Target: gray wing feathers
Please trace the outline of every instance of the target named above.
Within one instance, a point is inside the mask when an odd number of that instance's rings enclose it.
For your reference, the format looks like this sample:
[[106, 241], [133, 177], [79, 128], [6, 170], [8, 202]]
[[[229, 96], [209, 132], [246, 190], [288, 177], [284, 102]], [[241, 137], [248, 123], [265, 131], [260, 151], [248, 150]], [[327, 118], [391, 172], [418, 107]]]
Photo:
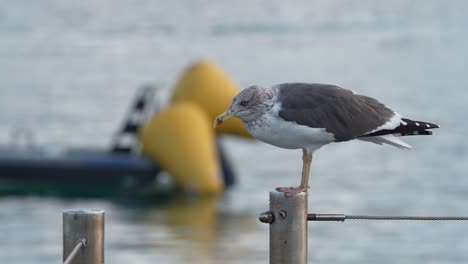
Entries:
[[295, 122], [301, 125], [317, 128], [324, 128], [329, 132], [335, 134], [335, 141], [345, 141], [354, 139], [384, 124], [396, 114], [393, 111], [375, 99], [365, 96], [355, 94], [350, 91], [337, 86], [321, 84], [291, 83], [278, 85], [278, 99], [281, 103], [280, 117], [287, 121]]

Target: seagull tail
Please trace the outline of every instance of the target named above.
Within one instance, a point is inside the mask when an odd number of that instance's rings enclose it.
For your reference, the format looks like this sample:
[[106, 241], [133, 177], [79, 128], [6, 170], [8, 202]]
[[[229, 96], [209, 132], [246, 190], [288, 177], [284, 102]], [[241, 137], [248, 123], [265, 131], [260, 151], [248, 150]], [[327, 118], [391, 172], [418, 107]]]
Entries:
[[390, 134], [391, 135], [384, 135], [380, 136], [368, 137], [359, 138], [359, 140], [367, 141], [370, 142], [381, 145], [384, 144], [392, 145], [401, 149], [412, 149], [412, 147], [403, 141], [394, 136]]

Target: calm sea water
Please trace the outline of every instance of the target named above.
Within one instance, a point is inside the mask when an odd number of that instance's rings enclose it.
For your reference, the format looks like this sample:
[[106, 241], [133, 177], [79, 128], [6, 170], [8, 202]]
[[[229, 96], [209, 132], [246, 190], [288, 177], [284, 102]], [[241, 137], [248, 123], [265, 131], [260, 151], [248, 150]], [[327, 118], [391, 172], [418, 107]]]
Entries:
[[[415, 149], [407, 151], [360, 142], [352, 142], [326, 146], [316, 154], [312, 170], [309, 206], [311, 211], [323, 213], [374, 214], [468, 215], [467, 141], [468, 85], [467, 67], [468, 21], [466, 1], [405, 0], [385, 1], [271, 1], [62, 1], [20, 1], [1, 1], [0, 16], [0, 144], [8, 143], [14, 130], [26, 128], [32, 130], [36, 144], [107, 147], [137, 87], [144, 83], [156, 83], [161, 87], [164, 102], [183, 68], [196, 59], [207, 58], [219, 64], [242, 86], [297, 81], [333, 83], [378, 98], [408, 117], [439, 123], [442, 127], [431, 137], [417, 137], [406, 139]], [[218, 200], [181, 201], [159, 204], [150, 202], [97, 199], [67, 199], [35, 197], [0, 197], [0, 263], [57, 263], [61, 261], [61, 211], [70, 208], [100, 208], [106, 210], [106, 263], [268, 263], [268, 226], [258, 223], [257, 214], [268, 208], [268, 192], [275, 187], [299, 184], [301, 151], [282, 150], [260, 143], [252, 144], [239, 139], [225, 138], [224, 143], [239, 175], [239, 184]], [[468, 223], [452, 222], [369, 222], [347, 221], [343, 223], [310, 223], [309, 228], [309, 263], [468, 263]]]

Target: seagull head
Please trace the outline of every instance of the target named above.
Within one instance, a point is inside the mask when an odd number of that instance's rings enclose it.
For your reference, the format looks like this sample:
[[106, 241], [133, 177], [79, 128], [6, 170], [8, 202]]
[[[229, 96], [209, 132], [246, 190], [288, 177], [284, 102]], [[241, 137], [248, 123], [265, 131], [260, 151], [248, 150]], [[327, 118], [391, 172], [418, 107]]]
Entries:
[[231, 104], [229, 108], [223, 113], [217, 117], [214, 121], [214, 128], [221, 124], [225, 121], [233, 117], [238, 117], [244, 122], [248, 122], [256, 119], [261, 116], [273, 106], [273, 100], [274, 94], [273, 89], [255, 85], [247, 88], [238, 93], [233, 99]]

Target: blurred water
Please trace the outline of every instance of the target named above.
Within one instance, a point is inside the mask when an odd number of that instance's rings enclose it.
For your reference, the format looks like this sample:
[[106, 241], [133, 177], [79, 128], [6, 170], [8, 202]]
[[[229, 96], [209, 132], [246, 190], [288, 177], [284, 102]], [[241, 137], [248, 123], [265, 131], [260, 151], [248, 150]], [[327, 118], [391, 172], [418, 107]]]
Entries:
[[[16, 128], [32, 128], [37, 143], [82, 146], [107, 146], [137, 86], [148, 81], [160, 85], [166, 98], [182, 69], [194, 59], [207, 58], [219, 63], [243, 86], [256, 83], [266, 85], [289, 81], [300, 81], [333, 83], [380, 99], [406, 116], [438, 123], [442, 126], [432, 137], [414, 137], [407, 140], [416, 149], [406, 151], [359, 142], [351, 142], [327, 146], [318, 152], [313, 164], [309, 205], [312, 211], [325, 213], [376, 214], [468, 215], [468, 180], [465, 176], [468, 144], [465, 138], [468, 91], [467, 60], [468, 28], [467, 2], [434, 0], [356, 1], [245, 1], [61, 1], [57, 0], [31, 1], [0, 1], [0, 143], [7, 143]], [[224, 142], [240, 176], [239, 185], [218, 201], [184, 201], [161, 204], [139, 201], [61, 199], [30, 197], [0, 197], [0, 263], [58, 263], [61, 258], [61, 210], [69, 208], [92, 207], [106, 209], [106, 263], [187, 263], [266, 263], [268, 259], [268, 227], [257, 222], [256, 215], [268, 207], [268, 192], [275, 187], [299, 184], [301, 151], [282, 150], [261, 143], [253, 144], [227, 137]], [[348, 222], [342, 223], [310, 223], [309, 263], [467, 263], [468, 239], [463, 235], [468, 229], [467, 223]]]

